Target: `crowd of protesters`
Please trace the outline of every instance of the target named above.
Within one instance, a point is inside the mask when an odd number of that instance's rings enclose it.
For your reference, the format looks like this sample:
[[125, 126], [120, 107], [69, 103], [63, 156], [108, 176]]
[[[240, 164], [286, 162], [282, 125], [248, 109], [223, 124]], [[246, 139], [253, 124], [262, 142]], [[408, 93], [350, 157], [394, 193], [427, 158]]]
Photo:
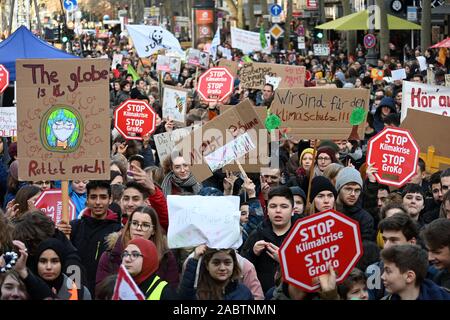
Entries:
[[[332, 43], [330, 57], [321, 57], [290, 51], [273, 54], [252, 53], [244, 58], [255, 61], [305, 66], [313, 75], [304, 85], [310, 87], [332, 82], [339, 88], [368, 88], [372, 94], [363, 140], [300, 140], [282, 138], [279, 169], [268, 169], [245, 176], [219, 170], [208, 180], [198, 182], [182, 155], [159, 159], [153, 135], [174, 130], [179, 126], [171, 119], [163, 119], [161, 85], [179, 86], [189, 90], [186, 127], [196, 123], [206, 123], [219, 114], [220, 104], [203, 102], [195, 91], [198, 68], [183, 63], [179, 74], [166, 74], [160, 79], [155, 69], [156, 54], [144, 61], [138, 57], [126, 37], [112, 37], [104, 40], [81, 39], [73, 43], [74, 52], [84, 58], [107, 57], [111, 60], [114, 53], [124, 54], [124, 59], [110, 71], [110, 113], [129, 98], [146, 100], [158, 114], [156, 132], [140, 141], [124, 139], [111, 125], [111, 181], [75, 180], [70, 183], [69, 194], [76, 207], [76, 220], [55, 224], [34, 206], [34, 202], [43, 190], [61, 186], [59, 181], [20, 182], [18, 175], [17, 144], [7, 137], [0, 140], [0, 199], [4, 211], [0, 216], [0, 266], [4, 266], [13, 258], [15, 265], [0, 272], [0, 300], [52, 299], [73, 300], [111, 299], [120, 265], [125, 267], [148, 300], [260, 300], [264, 299], [287, 300], [323, 299], [360, 300], [450, 300], [450, 169], [429, 174], [423, 160], [419, 159], [416, 173], [406, 185], [396, 190], [376, 182], [374, 165], [366, 162], [367, 141], [386, 126], [399, 126], [402, 103], [402, 81], [388, 82], [371, 78], [371, 68], [379, 68], [388, 77], [392, 70], [406, 68], [407, 80], [427, 83], [426, 71], [421, 71], [416, 57], [424, 55], [428, 64], [434, 64], [434, 84], [443, 85], [450, 58], [442, 60], [436, 51], [405, 50], [401, 57], [384, 56], [372, 67], [365, 59], [366, 52], [360, 45], [355, 53], [345, 53], [339, 40]], [[328, 209], [336, 209], [359, 223], [365, 253], [344, 283], [337, 284], [334, 270], [319, 279], [320, 291], [308, 293], [286, 282], [281, 275], [278, 249], [297, 220]], [[240, 196], [241, 224], [243, 244], [239, 249], [198, 247], [194, 248], [169, 249], [166, 236], [169, 225], [167, 195]], [[267, 83], [262, 91], [243, 88], [238, 77], [235, 81], [233, 94], [222, 104], [235, 105], [247, 98], [261, 108], [270, 107], [274, 94], [274, 87]], [[226, 43], [221, 44], [232, 50], [233, 60], [243, 62], [244, 55]], [[128, 64], [138, 71], [139, 79], [128, 73]], [[10, 252], [18, 253], [16, 257], [9, 257]]]

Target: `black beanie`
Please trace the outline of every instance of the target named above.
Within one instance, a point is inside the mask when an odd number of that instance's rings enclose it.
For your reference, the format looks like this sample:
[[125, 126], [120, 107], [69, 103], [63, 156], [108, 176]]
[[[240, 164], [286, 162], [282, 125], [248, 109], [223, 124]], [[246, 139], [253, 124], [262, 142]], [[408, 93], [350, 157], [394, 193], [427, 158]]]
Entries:
[[311, 187], [311, 192], [310, 196], [311, 202], [320, 192], [325, 191], [331, 191], [334, 195], [335, 199], [337, 199], [337, 193], [336, 189], [333, 185], [329, 179], [323, 176], [317, 176], [312, 180]]

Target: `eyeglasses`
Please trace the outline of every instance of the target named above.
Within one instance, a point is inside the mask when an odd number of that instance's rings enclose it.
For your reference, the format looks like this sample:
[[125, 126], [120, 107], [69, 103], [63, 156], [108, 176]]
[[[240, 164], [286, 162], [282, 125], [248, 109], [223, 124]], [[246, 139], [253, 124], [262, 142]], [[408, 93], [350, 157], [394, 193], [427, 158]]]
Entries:
[[151, 229], [152, 227], [152, 225], [148, 223], [142, 223], [142, 224], [136, 221], [132, 221], [131, 223], [131, 227], [134, 229], [138, 229], [140, 227], [143, 231], [147, 231]]
[[342, 189], [346, 194], [350, 194], [355, 193], [353, 194], [357, 195], [361, 194], [361, 189], [344, 188], [343, 188]]
[[121, 254], [121, 258], [122, 260], [128, 257], [130, 257], [131, 260], [135, 260], [140, 257], [143, 257], [143, 255], [138, 252], [134, 251], [130, 253], [126, 251], [125, 251]]
[[331, 158], [329, 157], [318, 157], [317, 160], [320, 161], [331, 161]]

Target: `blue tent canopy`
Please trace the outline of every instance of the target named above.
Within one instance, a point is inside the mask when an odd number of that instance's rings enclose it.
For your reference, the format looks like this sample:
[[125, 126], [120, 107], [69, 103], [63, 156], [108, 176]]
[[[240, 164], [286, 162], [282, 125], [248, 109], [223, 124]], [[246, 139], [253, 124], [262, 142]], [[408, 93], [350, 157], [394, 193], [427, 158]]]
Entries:
[[10, 81], [15, 81], [16, 77], [16, 71], [15, 69], [16, 59], [36, 58], [57, 59], [73, 59], [78, 57], [67, 53], [54, 47], [32, 34], [25, 26], [21, 26], [3, 42], [0, 42], [0, 64], [3, 64], [10, 73]]

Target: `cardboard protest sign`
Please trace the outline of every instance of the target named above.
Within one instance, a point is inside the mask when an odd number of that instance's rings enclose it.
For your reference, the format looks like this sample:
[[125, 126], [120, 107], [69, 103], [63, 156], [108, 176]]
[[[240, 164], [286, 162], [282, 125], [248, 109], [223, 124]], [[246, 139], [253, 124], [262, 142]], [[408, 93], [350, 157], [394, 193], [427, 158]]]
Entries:
[[185, 161], [191, 165], [191, 170], [193, 174], [199, 182], [203, 181], [213, 174], [204, 157], [231, 141], [238, 136], [248, 131], [253, 143], [259, 147], [248, 154], [248, 160], [242, 158], [238, 160], [243, 164], [246, 163], [254, 165], [258, 168], [269, 165], [270, 160], [267, 156], [268, 152], [262, 148], [267, 148], [267, 131], [258, 115], [253, 108], [248, 98], [239, 104], [216, 117], [199, 128], [194, 130], [191, 134], [183, 139], [177, 146], [182, 151]]
[[191, 127], [186, 127], [174, 130], [171, 132], [165, 132], [160, 134], [154, 135], [154, 139], [159, 158], [161, 161], [171, 154], [175, 147], [178, 142], [191, 133], [193, 129], [197, 128], [199, 126], [193, 126]]
[[317, 291], [320, 287], [320, 283], [314, 282], [314, 278], [329, 272], [331, 266], [337, 274], [336, 282], [340, 283], [345, 280], [363, 254], [363, 249], [359, 227], [359, 223], [343, 214], [333, 210], [329, 210], [298, 220], [285, 239], [279, 250], [281, 267], [283, 279], [291, 284], [308, 292], [312, 292]]
[[[360, 138], [364, 137], [365, 121], [369, 104], [369, 90], [363, 89], [346, 89], [320, 88], [307, 88], [279, 89], [275, 91], [274, 99], [271, 105], [271, 112], [279, 116], [282, 122], [281, 127], [288, 129], [288, 135], [294, 137], [305, 139], [347, 139], [354, 128], [357, 128], [357, 133]], [[360, 113], [358, 118], [353, 121], [352, 114], [357, 110], [363, 110], [366, 112]]]
[[242, 50], [243, 53], [246, 54], [257, 51], [260, 51], [269, 54], [271, 53], [270, 40], [270, 34], [266, 33], [266, 44], [267, 44], [265, 48], [262, 47], [260, 37], [260, 32], [254, 32], [236, 28], [231, 26], [231, 39], [232, 47], [238, 49]]
[[180, 58], [168, 56], [158, 55], [157, 62], [156, 70], [158, 71], [172, 73], [178, 73], [180, 72], [181, 64], [181, 60]]
[[199, 50], [195, 49], [189, 49], [187, 53], [187, 57], [186, 62], [191, 65], [205, 69], [209, 69], [209, 55], [207, 52], [203, 52]]
[[0, 107], [0, 137], [12, 137], [17, 136], [17, 112], [16, 107]]
[[88, 179], [109, 179], [110, 173], [110, 152], [109, 145], [111, 120], [109, 114], [109, 60], [105, 59], [24, 59], [20, 59], [16, 61], [17, 81], [17, 104], [19, 179], [26, 181]]
[[238, 62], [224, 59], [220, 59], [218, 65], [220, 67], [226, 67], [231, 73], [234, 77], [236, 77], [238, 73]]
[[397, 187], [401, 187], [408, 182], [410, 178], [414, 176], [417, 170], [417, 166], [419, 154], [419, 149], [417, 144], [409, 131], [404, 129], [386, 127], [379, 133], [368, 141], [367, 162], [374, 165], [377, 170], [374, 174], [378, 183], [390, 185]]
[[401, 123], [403, 122], [410, 110], [417, 110], [446, 116], [450, 116], [450, 88], [443, 86], [433, 86], [415, 82], [403, 81], [402, 94]]
[[435, 155], [450, 158], [450, 145], [446, 137], [448, 136], [450, 125], [450, 117], [446, 117], [441, 115], [410, 109], [405, 119], [401, 124], [401, 128], [409, 130], [414, 136], [414, 138], [422, 152], [427, 153], [428, 147], [433, 146], [435, 147]]
[[242, 237], [240, 233], [240, 216], [239, 197], [235, 196], [218, 197], [216, 196], [184, 196], [168, 195], [167, 202], [170, 223], [167, 235], [169, 248], [195, 247], [201, 244], [205, 244], [210, 248], [239, 248], [242, 243]]
[[279, 88], [291, 88], [304, 87], [306, 68], [302, 66], [284, 65], [280, 64], [258, 63], [250, 62], [252, 63], [244, 63], [239, 72], [239, 76], [243, 88], [250, 89], [257, 89], [262, 90], [266, 82], [265, 76], [274, 77], [280, 77], [283, 79], [279, 85]]
[[164, 90], [162, 110], [164, 120], [169, 118], [177, 122], [181, 123], [185, 123], [186, 118], [187, 102], [187, 98], [188, 90], [178, 88], [178, 87], [165, 86], [163, 90]]

